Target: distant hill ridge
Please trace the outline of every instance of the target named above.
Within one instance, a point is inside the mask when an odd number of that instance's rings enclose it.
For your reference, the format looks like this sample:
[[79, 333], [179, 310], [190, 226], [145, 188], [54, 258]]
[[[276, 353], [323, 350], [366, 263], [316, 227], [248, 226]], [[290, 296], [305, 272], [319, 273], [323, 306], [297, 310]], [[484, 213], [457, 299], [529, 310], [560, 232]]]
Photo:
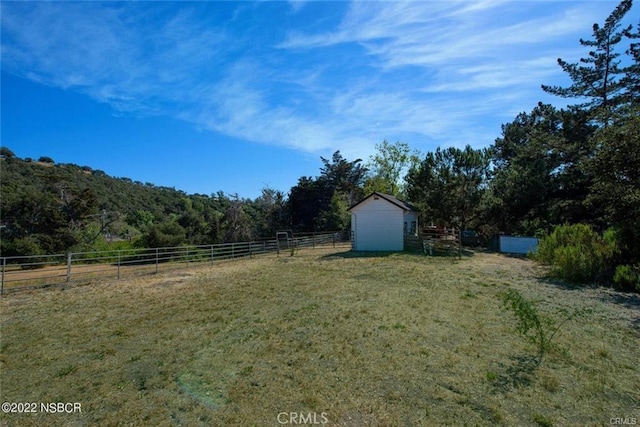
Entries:
[[[2, 147], [0, 153], [0, 221], [1, 229], [0, 250], [3, 256], [55, 253], [74, 247], [94, 247], [103, 236], [118, 236], [132, 242], [162, 244], [163, 237], [172, 243], [208, 243], [239, 238], [240, 236], [227, 233], [226, 228], [232, 226], [233, 221], [227, 218], [231, 207], [254, 212], [254, 218], [248, 218], [245, 211], [237, 220], [246, 222], [243, 233], [253, 236], [268, 233], [259, 226], [251, 228], [253, 219], [260, 225], [259, 212], [249, 207], [255, 202], [226, 196], [222, 191], [211, 195], [196, 194], [188, 195], [183, 191], [124, 178], [113, 177], [100, 170], [68, 163], [56, 163], [49, 157], [41, 157], [37, 160], [18, 158], [6, 147]], [[155, 242], [148, 241], [155, 235]], [[175, 240], [166, 237], [175, 235]]]

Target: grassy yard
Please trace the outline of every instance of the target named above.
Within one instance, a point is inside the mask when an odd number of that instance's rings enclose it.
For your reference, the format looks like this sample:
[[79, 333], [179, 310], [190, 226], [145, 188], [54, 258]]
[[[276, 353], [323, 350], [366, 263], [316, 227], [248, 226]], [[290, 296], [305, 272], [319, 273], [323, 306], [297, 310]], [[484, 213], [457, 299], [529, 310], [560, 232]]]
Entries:
[[[254, 258], [163, 273], [127, 280], [98, 282], [83, 286], [14, 293], [1, 298], [0, 374], [2, 402], [81, 402], [81, 413], [52, 413], [0, 414], [1, 425], [154, 425], [277, 426], [303, 414], [303, 421], [342, 426], [495, 425], [515, 426], [610, 425], [611, 418], [635, 418], [640, 425], [640, 297], [599, 289], [571, 289], [545, 280], [541, 269], [531, 261], [481, 253], [458, 260], [403, 254], [361, 256], [329, 249], [307, 249], [292, 256]], [[515, 332], [515, 316], [504, 309], [499, 294], [512, 287], [536, 302], [540, 313], [560, 320], [560, 309], [588, 308], [590, 315], [563, 324], [541, 366], [535, 362], [536, 348]]]

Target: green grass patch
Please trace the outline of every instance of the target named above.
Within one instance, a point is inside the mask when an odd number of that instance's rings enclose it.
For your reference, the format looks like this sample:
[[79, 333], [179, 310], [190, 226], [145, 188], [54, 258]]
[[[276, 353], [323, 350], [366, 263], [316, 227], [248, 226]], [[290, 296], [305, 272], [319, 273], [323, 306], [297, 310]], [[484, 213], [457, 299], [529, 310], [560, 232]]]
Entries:
[[[294, 257], [265, 257], [191, 268], [125, 281], [100, 282], [87, 286], [14, 293], [0, 299], [0, 377], [3, 402], [81, 402], [81, 414], [0, 414], [1, 425], [278, 425], [278, 413], [313, 414], [327, 425], [355, 426], [454, 425], [606, 425], [612, 417], [633, 417], [640, 405], [638, 351], [639, 299], [600, 289], [573, 290], [548, 283], [532, 261], [480, 253], [458, 261], [410, 254], [382, 254], [363, 256], [319, 249], [297, 251]], [[565, 323], [552, 340], [558, 346], [547, 351], [543, 368], [531, 359], [537, 347], [513, 333], [518, 320], [503, 307], [500, 295], [513, 288], [535, 303], [538, 314], [547, 317], [588, 307], [590, 315]]]

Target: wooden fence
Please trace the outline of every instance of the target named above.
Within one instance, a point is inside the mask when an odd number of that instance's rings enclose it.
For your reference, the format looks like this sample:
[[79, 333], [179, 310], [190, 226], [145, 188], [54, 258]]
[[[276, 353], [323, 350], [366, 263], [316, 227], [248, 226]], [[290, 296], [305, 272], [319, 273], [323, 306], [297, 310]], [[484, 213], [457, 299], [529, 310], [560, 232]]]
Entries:
[[455, 229], [428, 228], [420, 231], [418, 235], [405, 235], [404, 245], [406, 250], [411, 251], [420, 251], [427, 255], [444, 255], [461, 257], [461, 238], [460, 231]]
[[213, 264], [217, 261], [251, 257], [266, 254], [280, 255], [282, 250], [291, 250], [292, 255], [296, 249], [332, 245], [349, 245], [348, 240], [343, 240], [340, 233], [319, 233], [299, 234], [287, 233], [287, 240], [267, 240], [221, 244], [199, 245], [190, 245], [174, 247], [85, 252], [70, 252], [65, 254], [11, 257], [0, 257], [1, 269], [0, 295], [13, 290], [48, 286], [101, 278], [115, 278], [120, 279], [125, 276], [153, 273], [158, 273], [161, 269], [186, 267], [197, 264]]

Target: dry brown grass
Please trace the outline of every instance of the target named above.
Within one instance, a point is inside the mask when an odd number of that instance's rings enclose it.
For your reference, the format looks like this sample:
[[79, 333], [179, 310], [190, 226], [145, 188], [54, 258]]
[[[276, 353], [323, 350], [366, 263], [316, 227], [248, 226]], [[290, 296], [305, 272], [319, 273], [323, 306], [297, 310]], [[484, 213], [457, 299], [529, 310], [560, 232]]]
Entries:
[[[405, 254], [359, 256], [349, 253], [315, 249], [299, 251], [294, 257], [267, 257], [175, 271], [124, 281], [107, 281], [84, 286], [17, 293], [2, 297], [0, 358], [2, 402], [81, 402], [81, 414], [0, 414], [0, 423], [11, 425], [278, 425], [278, 413], [317, 413], [317, 422], [325, 412], [329, 425], [361, 426], [450, 425], [608, 425], [612, 417], [640, 419], [639, 297], [595, 289], [574, 290], [546, 282], [531, 261], [481, 253], [458, 261]], [[589, 307], [592, 315], [564, 325], [542, 367], [534, 366], [535, 349], [514, 333], [514, 316], [502, 308], [498, 294], [511, 286], [538, 303], [540, 312], [552, 316], [560, 308]]]

